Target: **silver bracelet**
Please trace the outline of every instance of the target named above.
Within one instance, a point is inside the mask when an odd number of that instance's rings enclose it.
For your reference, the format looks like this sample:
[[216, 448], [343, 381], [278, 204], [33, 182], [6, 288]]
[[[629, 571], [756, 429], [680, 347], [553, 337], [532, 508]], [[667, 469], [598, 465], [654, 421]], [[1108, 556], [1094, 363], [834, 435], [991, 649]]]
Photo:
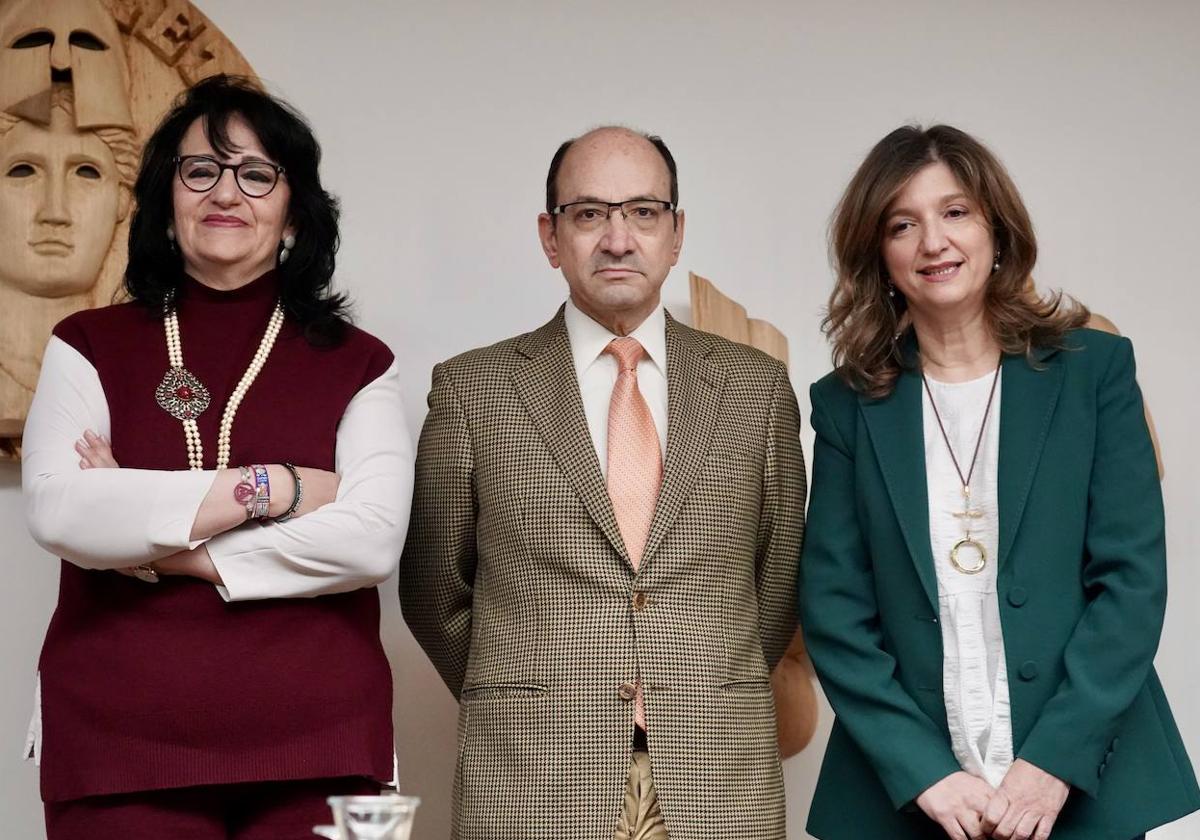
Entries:
[[296, 467], [291, 463], [285, 461], [282, 465], [289, 471], [292, 477], [294, 485], [294, 497], [292, 502], [288, 509], [278, 517], [274, 517], [272, 521], [279, 523], [285, 522], [292, 518], [300, 506], [303, 496], [303, 481]]

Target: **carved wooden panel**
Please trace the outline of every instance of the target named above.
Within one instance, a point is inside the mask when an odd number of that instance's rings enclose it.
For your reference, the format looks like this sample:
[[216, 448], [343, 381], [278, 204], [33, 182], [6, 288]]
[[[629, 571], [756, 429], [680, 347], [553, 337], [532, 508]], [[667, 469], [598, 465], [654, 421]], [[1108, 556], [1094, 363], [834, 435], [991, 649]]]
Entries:
[[0, 404], [0, 456], [19, 456], [19, 439], [38, 375], [44, 346], [55, 323], [75, 311], [111, 303], [120, 288], [125, 262], [131, 191], [142, 145], [177, 94], [196, 80], [221, 72], [254, 75], [244, 57], [193, 4], [184, 0], [0, 0], [0, 255]]
[[689, 273], [689, 280], [694, 327], [761, 350], [788, 365], [788, 340], [775, 326], [763, 320], [748, 318], [745, 308], [719, 291], [711, 281], [694, 273]]
[[[778, 724], [777, 736], [781, 757], [787, 758], [800, 752], [811, 740], [817, 725], [819, 709], [815, 686], [815, 674], [807, 655], [801, 633], [797, 630], [784, 656], [772, 673], [772, 685]], [[760, 349], [788, 365], [788, 340], [775, 326], [763, 320], [749, 318], [744, 307], [724, 294], [709, 280], [694, 273], [689, 273], [693, 327]]]

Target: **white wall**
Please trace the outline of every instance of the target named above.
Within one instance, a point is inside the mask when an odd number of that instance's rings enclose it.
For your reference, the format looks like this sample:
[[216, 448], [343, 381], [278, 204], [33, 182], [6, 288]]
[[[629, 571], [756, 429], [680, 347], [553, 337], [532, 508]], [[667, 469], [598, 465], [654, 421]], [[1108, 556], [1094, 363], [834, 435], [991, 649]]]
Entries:
[[[1200, 587], [1194, 480], [1200, 466], [1192, 329], [1200, 304], [1195, 257], [1200, 121], [1200, 5], [1193, 0], [1016, 2], [759, 2], [555, 2], [387, 3], [364, 0], [199, 0], [265, 79], [311, 118], [326, 149], [325, 179], [346, 205], [340, 281], [355, 294], [363, 326], [387, 340], [403, 361], [410, 423], [419, 428], [430, 367], [449, 355], [539, 325], [563, 298], [563, 281], [545, 265], [534, 234], [546, 165], [558, 141], [600, 122], [621, 122], [662, 134], [678, 158], [689, 231], [681, 262], [665, 289], [668, 306], [687, 318], [686, 272], [694, 269], [783, 329], [792, 343], [793, 378], [807, 419], [807, 385], [828, 370], [828, 352], [817, 322], [831, 282], [824, 237], [828, 216], [842, 187], [868, 148], [887, 131], [908, 120], [951, 122], [982, 137], [1004, 158], [1029, 204], [1042, 243], [1041, 283], [1064, 287], [1116, 322], [1137, 344], [1141, 382], [1154, 410], [1164, 450], [1172, 591], [1158, 665], [1191, 753], [1200, 760], [1200, 685], [1193, 640], [1200, 628], [1192, 598]], [[21, 523], [17, 470], [0, 467], [0, 530], [7, 574], [0, 600], [0, 643], [7, 690], [0, 699], [0, 818], [10, 837], [42, 837], [35, 773], [17, 762], [40, 639], [54, 602], [58, 563], [33, 546]], [[393, 588], [387, 587], [384, 630], [396, 675], [398, 740], [406, 789], [425, 798], [415, 836], [422, 840], [446, 836], [454, 734], [454, 705], [400, 621]], [[786, 765], [791, 837], [800, 839], [829, 718], [815, 744]], [[1152, 840], [1180, 840], [1200, 834], [1200, 817], [1154, 832]]]

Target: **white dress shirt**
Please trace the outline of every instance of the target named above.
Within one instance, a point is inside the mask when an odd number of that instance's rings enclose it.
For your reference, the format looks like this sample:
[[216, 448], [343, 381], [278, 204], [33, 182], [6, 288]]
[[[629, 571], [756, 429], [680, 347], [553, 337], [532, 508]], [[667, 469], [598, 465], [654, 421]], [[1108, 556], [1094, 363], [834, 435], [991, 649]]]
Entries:
[[[926, 393], [923, 397], [923, 419], [931, 545], [938, 584], [940, 623], [943, 645], [943, 691], [952, 749], [963, 769], [997, 787], [1013, 762], [1011, 715], [1007, 668], [997, 592], [999, 514], [997, 498], [1000, 416], [1000, 384], [998, 380], [971, 482], [971, 507], [982, 512], [982, 518], [970, 520], [972, 537], [986, 548], [987, 564], [979, 574], [965, 574], [952, 567], [949, 558], [953, 546], [966, 535], [963, 520], [953, 515], [963, 510], [962, 485]], [[963, 383], [944, 383], [928, 380], [947, 434], [964, 475], [968, 472], [993, 381], [992, 372], [983, 377]], [[966, 548], [960, 561], [969, 568], [977, 563], [977, 555]]]
[[[568, 299], [565, 306], [565, 320], [586, 419], [602, 473], [607, 479], [608, 419], [612, 392], [619, 372], [615, 357], [604, 352], [609, 343], [619, 337], [581, 311]], [[665, 312], [661, 304], [629, 335], [641, 344], [645, 351], [637, 366], [637, 376], [639, 389], [648, 406], [658, 434], [664, 463], [666, 450], [668, 397]]]

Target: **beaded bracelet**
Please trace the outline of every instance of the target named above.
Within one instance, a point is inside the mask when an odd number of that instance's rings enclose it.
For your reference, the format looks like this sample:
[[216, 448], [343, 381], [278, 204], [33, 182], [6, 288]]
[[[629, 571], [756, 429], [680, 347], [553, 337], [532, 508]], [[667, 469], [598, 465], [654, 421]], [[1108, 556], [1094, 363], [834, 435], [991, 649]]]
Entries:
[[274, 517], [272, 521], [279, 523], [285, 522], [292, 518], [295, 513], [298, 509], [301, 503], [303, 495], [303, 481], [296, 467], [291, 463], [285, 461], [282, 465], [290, 472], [293, 480], [294, 488], [294, 498], [289, 508], [280, 516]]
[[270, 504], [270, 488], [269, 475], [265, 465], [253, 465], [252, 468], [254, 473], [256, 485], [256, 494], [254, 502], [254, 517], [260, 519], [267, 518]]
[[233, 496], [236, 501], [244, 506], [247, 520], [254, 517], [256, 496], [255, 477], [252, 469], [245, 466], [239, 467], [240, 475], [240, 481], [233, 487]]

